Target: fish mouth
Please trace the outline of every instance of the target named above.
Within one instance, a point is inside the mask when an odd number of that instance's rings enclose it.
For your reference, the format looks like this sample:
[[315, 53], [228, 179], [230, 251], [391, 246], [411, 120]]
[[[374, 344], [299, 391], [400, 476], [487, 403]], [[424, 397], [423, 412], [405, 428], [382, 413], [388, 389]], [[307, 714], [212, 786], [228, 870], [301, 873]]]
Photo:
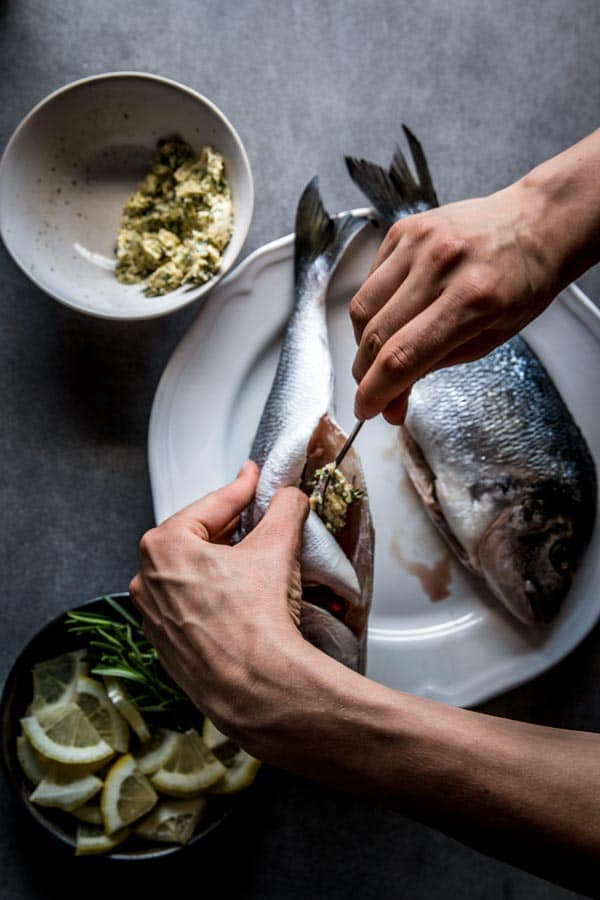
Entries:
[[504, 510], [489, 527], [479, 544], [479, 559], [482, 572], [494, 594], [503, 602], [518, 619], [526, 624], [548, 624], [555, 618], [571, 586], [573, 577], [585, 545], [576, 527], [577, 511], [572, 508], [572, 499], [564, 496], [563, 512], [556, 510], [556, 488], [552, 487], [550, 495], [541, 488], [527, 495], [515, 506]]

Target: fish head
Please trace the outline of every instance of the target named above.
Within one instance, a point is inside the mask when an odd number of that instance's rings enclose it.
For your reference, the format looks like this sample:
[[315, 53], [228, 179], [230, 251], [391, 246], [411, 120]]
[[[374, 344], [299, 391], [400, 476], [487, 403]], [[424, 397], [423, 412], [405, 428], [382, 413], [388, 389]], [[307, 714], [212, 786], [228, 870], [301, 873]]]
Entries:
[[556, 614], [571, 585], [574, 572], [587, 542], [581, 507], [569, 490], [559, 485], [549, 483], [537, 487], [518, 498], [495, 519], [482, 538], [479, 548], [479, 559], [482, 572], [492, 590], [516, 617], [526, 624], [550, 622]]

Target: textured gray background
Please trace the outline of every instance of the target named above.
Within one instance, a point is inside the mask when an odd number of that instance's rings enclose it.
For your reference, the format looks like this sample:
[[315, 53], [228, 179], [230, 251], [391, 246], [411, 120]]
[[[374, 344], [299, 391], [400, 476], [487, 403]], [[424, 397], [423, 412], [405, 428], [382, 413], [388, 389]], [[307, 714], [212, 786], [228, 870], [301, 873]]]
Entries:
[[[396, 0], [331, 2], [144, 0], [0, 0], [0, 146], [30, 107], [50, 91], [73, 79], [107, 70], [136, 69], [159, 73], [185, 82], [213, 99], [235, 123], [249, 151], [256, 182], [256, 212], [245, 253], [291, 230], [296, 201], [305, 182], [318, 171], [328, 206], [339, 210], [362, 202], [343, 170], [342, 152], [387, 161], [405, 120], [424, 142], [441, 199], [450, 200], [487, 192], [506, 184], [598, 125], [600, 10], [599, 0]], [[153, 522], [145, 455], [147, 419], [157, 379], [195, 310], [148, 323], [118, 324], [84, 318], [59, 306], [30, 284], [1, 249], [0, 254], [0, 421], [3, 597], [0, 679], [5, 676], [15, 654], [40, 622], [68, 606], [103, 592], [124, 589], [135, 569], [137, 537]], [[478, 854], [403, 817], [269, 771], [262, 776], [262, 788], [226, 831], [175, 864], [134, 866], [135, 894], [153, 899], [177, 890], [192, 897], [216, 883], [220, 895], [261, 900], [432, 898], [560, 898], [569, 893]], [[12, 898], [125, 897], [130, 870], [62, 857], [20, 814], [1, 780], [0, 897]], [[600, 729], [600, 632], [597, 628], [569, 659], [534, 682], [485, 705], [488, 712], [568, 727]], [[600, 297], [600, 273], [597, 269], [581, 281], [591, 296]]]

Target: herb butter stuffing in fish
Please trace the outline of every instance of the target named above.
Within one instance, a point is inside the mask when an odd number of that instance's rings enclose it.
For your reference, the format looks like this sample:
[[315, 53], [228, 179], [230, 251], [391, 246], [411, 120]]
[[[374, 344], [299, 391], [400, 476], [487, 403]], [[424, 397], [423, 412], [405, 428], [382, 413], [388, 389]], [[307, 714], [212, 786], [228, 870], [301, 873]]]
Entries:
[[354, 503], [363, 496], [363, 491], [356, 489], [339, 468], [335, 468], [335, 463], [330, 463], [314, 472], [314, 487], [310, 497], [310, 508], [316, 512], [323, 521], [330, 532], [334, 534], [342, 529], [346, 524], [349, 508]]
[[160, 296], [186, 283], [198, 285], [207, 282], [219, 271], [223, 252], [231, 237], [233, 216], [231, 190], [225, 177], [223, 156], [211, 147], [204, 147], [197, 156], [191, 146], [178, 137], [172, 137], [158, 142], [151, 169], [127, 201], [121, 221], [116, 248], [117, 261], [116, 277], [123, 284], [145, 282], [146, 296]]

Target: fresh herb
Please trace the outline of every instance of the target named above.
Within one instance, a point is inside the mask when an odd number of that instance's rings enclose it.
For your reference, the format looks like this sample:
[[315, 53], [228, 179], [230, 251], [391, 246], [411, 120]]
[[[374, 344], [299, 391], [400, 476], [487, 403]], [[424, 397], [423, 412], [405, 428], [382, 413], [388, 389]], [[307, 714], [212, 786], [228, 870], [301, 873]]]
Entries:
[[93, 666], [92, 674], [103, 676], [114, 676], [126, 682], [129, 694], [142, 712], [173, 715], [184, 713], [187, 720], [193, 708], [191, 702], [160, 665], [157, 651], [145, 637], [139, 620], [112, 597], [106, 596], [104, 600], [112, 611], [112, 615], [95, 612], [71, 611], [67, 613], [66, 622], [68, 631], [86, 638], [89, 656]]

